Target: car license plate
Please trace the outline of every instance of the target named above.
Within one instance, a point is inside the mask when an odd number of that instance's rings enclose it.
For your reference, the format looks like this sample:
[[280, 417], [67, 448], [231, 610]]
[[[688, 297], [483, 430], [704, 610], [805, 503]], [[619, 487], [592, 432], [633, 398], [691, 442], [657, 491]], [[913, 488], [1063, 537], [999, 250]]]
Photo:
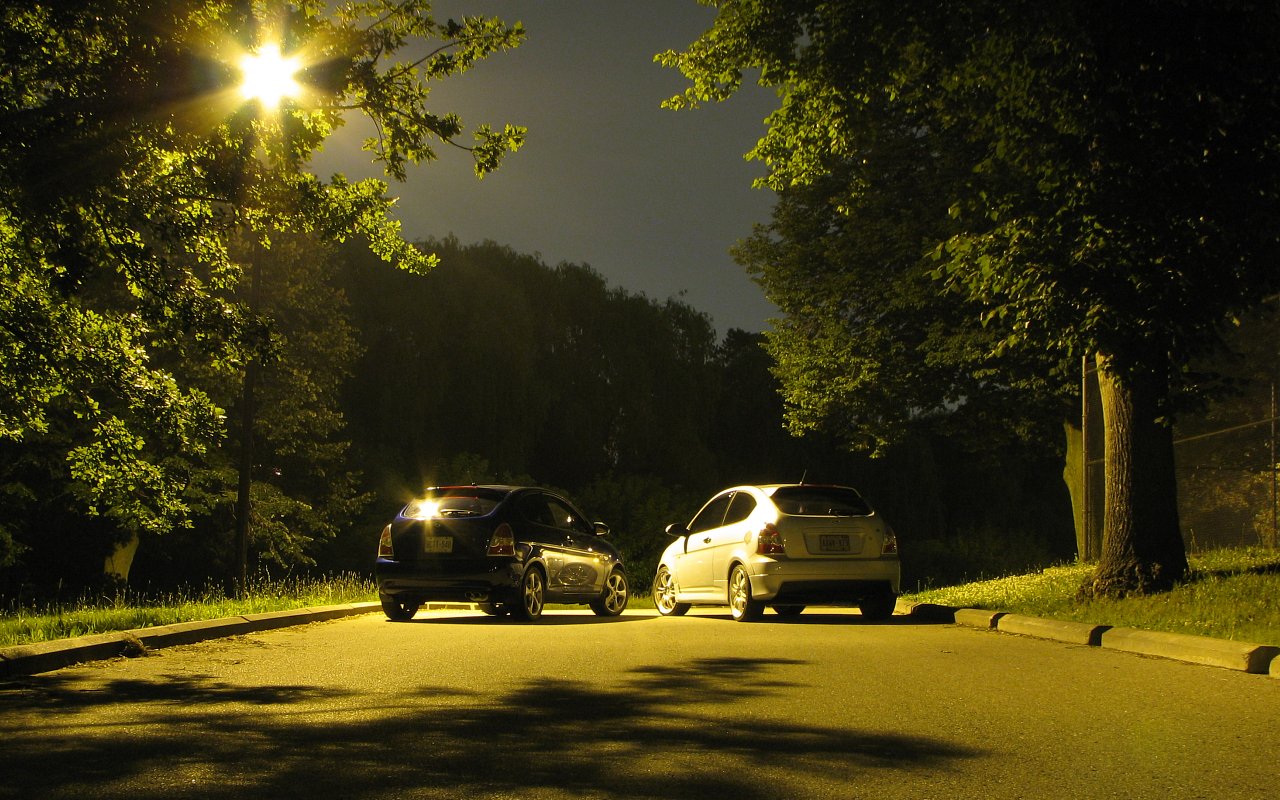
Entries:
[[453, 538], [448, 536], [438, 536], [434, 537], [424, 537], [424, 551], [428, 553], [448, 553], [452, 552]]
[[850, 543], [848, 535], [838, 535], [824, 534], [819, 536], [819, 551], [825, 553], [846, 553], [850, 552]]

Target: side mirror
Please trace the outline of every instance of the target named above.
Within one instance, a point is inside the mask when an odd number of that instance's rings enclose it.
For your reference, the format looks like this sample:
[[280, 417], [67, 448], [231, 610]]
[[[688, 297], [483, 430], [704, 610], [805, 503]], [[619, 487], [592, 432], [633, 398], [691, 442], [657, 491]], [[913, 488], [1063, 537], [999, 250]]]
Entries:
[[610, 530], [609, 526], [602, 522], [598, 521], [594, 523], [595, 536], [603, 536], [609, 534]]
[[677, 523], [672, 523], [665, 528], [665, 532], [669, 535], [675, 537], [685, 536], [689, 533], [685, 525]]

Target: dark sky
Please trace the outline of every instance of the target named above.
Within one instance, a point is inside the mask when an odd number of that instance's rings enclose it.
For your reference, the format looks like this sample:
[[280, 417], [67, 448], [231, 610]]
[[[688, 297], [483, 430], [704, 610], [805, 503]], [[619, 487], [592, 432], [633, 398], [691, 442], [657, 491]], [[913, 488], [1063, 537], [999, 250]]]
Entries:
[[[657, 51], [684, 48], [709, 26], [715, 12], [690, 0], [451, 0], [435, 4], [438, 18], [477, 14], [524, 22], [529, 37], [518, 50], [493, 56], [469, 73], [441, 84], [432, 92], [433, 110], [458, 112], [466, 125], [516, 123], [529, 128], [526, 146], [481, 182], [473, 176], [469, 155], [448, 146], [439, 147], [440, 160], [414, 169], [407, 184], [392, 184], [392, 193], [400, 197], [398, 214], [410, 239], [454, 234], [464, 243], [492, 240], [555, 265], [563, 261], [591, 265], [613, 285], [660, 300], [675, 296], [711, 315], [718, 329], [762, 330], [775, 312], [760, 290], [726, 252], [730, 246], [750, 233], [753, 222], [767, 222], [773, 194], [750, 186], [763, 167], [742, 157], [764, 132], [763, 119], [776, 101], [772, 93], [755, 87], [725, 103], [679, 113], [659, 108], [661, 101], [686, 87], [682, 75], [652, 63]], [[371, 130], [354, 122], [331, 141], [314, 165], [321, 176], [341, 170], [351, 178], [373, 175], [357, 145]]]

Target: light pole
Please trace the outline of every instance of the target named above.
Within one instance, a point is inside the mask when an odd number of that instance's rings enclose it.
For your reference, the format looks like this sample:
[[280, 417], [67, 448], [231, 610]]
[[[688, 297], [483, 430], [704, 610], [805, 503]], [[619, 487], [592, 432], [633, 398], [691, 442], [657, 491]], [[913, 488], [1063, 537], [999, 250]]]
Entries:
[[[247, 565], [252, 512], [252, 471], [254, 459], [254, 435], [256, 416], [255, 394], [260, 366], [257, 356], [250, 354], [246, 360], [242, 388], [240, 424], [240, 444], [234, 538], [234, 591], [237, 596], [247, 595]], [[278, 43], [266, 43], [255, 51], [244, 54], [240, 60], [241, 79], [240, 90], [245, 102], [259, 102], [261, 112], [275, 111], [286, 98], [296, 96], [302, 89], [295, 76], [301, 68], [300, 59], [284, 57]], [[256, 313], [260, 302], [261, 264], [261, 248], [253, 247], [251, 251], [249, 299], [249, 312]]]

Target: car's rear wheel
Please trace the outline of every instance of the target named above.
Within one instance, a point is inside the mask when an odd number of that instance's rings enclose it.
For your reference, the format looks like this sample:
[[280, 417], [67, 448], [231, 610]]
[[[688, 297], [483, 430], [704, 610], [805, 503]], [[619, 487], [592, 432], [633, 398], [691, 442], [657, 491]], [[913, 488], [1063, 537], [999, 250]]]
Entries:
[[745, 622], [757, 620], [763, 615], [764, 605], [752, 597], [750, 580], [745, 568], [741, 565], [736, 565], [731, 572], [729, 590], [729, 597], [731, 613], [736, 621]]
[[667, 567], [663, 566], [659, 568], [654, 581], [653, 594], [656, 610], [663, 616], [677, 616], [684, 615], [690, 608], [689, 604], [676, 601], [676, 587], [674, 578]]
[[540, 568], [536, 566], [529, 566], [525, 570], [520, 582], [518, 602], [513, 609], [513, 614], [519, 619], [526, 621], [536, 621], [542, 616], [545, 599], [545, 579]]
[[882, 621], [890, 618], [895, 610], [896, 602], [896, 597], [891, 591], [884, 591], [862, 598], [859, 603], [859, 608], [864, 619], [871, 621]]
[[600, 598], [590, 603], [590, 607], [594, 613], [600, 616], [619, 616], [627, 606], [629, 595], [629, 587], [625, 574], [619, 569], [614, 569], [607, 578], [605, 588]]
[[803, 612], [806, 606], [802, 605], [774, 605], [773, 610], [780, 616], [790, 617], [797, 616]]
[[389, 620], [396, 622], [410, 621], [418, 611], [420, 603], [415, 601], [405, 601], [393, 597], [383, 596], [380, 599], [384, 613]]

